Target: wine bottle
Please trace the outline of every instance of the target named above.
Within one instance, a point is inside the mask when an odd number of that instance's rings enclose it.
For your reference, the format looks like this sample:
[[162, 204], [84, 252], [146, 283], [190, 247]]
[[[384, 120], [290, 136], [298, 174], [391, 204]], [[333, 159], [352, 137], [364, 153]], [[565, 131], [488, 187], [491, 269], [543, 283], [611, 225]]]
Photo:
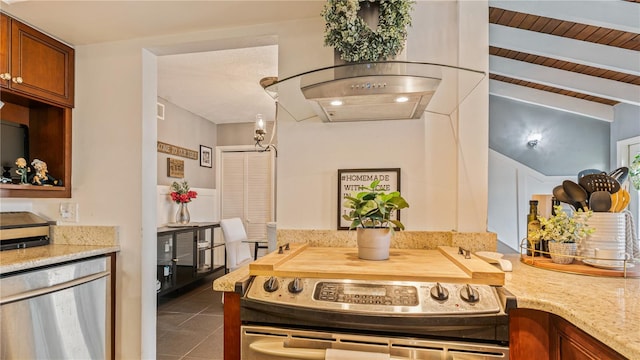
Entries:
[[529, 213], [527, 216], [527, 255], [539, 256], [540, 254], [535, 251], [541, 251], [540, 246], [541, 242], [539, 240], [534, 234], [540, 229], [540, 222], [538, 219], [538, 200], [529, 200], [530, 208]]

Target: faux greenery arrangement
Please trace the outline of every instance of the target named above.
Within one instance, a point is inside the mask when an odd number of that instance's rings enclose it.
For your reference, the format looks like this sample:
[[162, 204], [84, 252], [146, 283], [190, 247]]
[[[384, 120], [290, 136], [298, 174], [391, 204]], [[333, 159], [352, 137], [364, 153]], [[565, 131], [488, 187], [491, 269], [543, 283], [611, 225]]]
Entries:
[[634, 159], [629, 167], [629, 175], [631, 183], [636, 190], [640, 191], [640, 154], [636, 154], [634, 158]]
[[535, 240], [546, 240], [567, 243], [578, 243], [596, 230], [588, 226], [588, 219], [593, 215], [591, 210], [585, 212], [578, 210], [579, 216], [569, 216], [560, 205], [554, 206], [555, 214], [547, 218], [539, 216], [541, 228], [534, 233]]
[[360, 0], [328, 0], [321, 14], [326, 20], [324, 46], [332, 46], [340, 53], [342, 59], [349, 62], [386, 60], [394, 57], [403, 50], [407, 34], [407, 26], [411, 26], [411, 19], [410, 12], [412, 8], [413, 0], [363, 0], [371, 2], [379, 2], [379, 13], [378, 26], [376, 30], [372, 30], [361, 17], [357, 15], [360, 5]]
[[375, 180], [367, 187], [361, 187], [361, 190], [365, 190], [352, 197], [350, 196], [345, 197], [346, 200], [344, 204], [345, 207], [352, 209], [348, 214], [342, 215], [345, 220], [351, 221], [350, 229], [354, 229], [358, 227], [367, 228], [384, 228], [388, 227], [393, 229], [393, 225], [399, 229], [404, 231], [404, 226], [399, 220], [391, 219], [391, 215], [394, 211], [409, 207], [407, 201], [402, 197], [398, 191], [387, 193], [376, 190], [380, 180]]

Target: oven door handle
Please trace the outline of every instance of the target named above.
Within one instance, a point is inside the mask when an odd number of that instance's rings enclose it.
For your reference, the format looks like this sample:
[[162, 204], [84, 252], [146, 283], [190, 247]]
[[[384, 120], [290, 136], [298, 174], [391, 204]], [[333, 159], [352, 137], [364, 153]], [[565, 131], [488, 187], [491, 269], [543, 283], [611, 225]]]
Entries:
[[[281, 358], [307, 360], [326, 360], [326, 349], [303, 348], [285, 347], [283, 341], [274, 341], [268, 340], [266, 341], [258, 341], [254, 342], [249, 345], [250, 349], [259, 354], [272, 356]], [[392, 360], [400, 360], [406, 358], [391, 357], [387, 354], [370, 352], [370, 356], [375, 356], [375, 359], [382, 358]], [[366, 354], [368, 353], [359, 351], [358, 354]]]
[[260, 354], [273, 356], [282, 358], [306, 360], [325, 360], [325, 349], [294, 348], [284, 347], [284, 343], [281, 341], [256, 341], [249, 345], [250, 349]]

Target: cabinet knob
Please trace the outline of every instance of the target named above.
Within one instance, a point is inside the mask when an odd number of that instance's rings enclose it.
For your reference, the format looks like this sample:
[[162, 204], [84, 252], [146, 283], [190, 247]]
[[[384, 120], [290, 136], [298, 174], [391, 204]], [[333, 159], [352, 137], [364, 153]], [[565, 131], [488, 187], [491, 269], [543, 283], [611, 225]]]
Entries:
[[4, 73], [0, 74], [0, 79], [5, 80], [10, 80], [11, 78], [11, 77], [10, 73]]
[[174, 262], [178, 262], [178, 260], [179, 259], [175, 258], [171, 260]]
[[19, 84], [21, 84], [23, 81], [24, 80], [20, 77], [16, 77], [12, 79], [13, 82]]

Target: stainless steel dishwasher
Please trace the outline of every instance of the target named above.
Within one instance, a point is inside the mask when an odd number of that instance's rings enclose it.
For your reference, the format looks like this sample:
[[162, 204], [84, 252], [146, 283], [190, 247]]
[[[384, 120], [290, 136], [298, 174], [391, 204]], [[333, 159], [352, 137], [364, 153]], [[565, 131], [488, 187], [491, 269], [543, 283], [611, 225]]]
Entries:
[[111, 357], [110, 350], [110, 263], [107, 257], [100, 257], [29, 271], [4, 275], [0, 280], [0, 359], [18, 359], [106, 359]]

